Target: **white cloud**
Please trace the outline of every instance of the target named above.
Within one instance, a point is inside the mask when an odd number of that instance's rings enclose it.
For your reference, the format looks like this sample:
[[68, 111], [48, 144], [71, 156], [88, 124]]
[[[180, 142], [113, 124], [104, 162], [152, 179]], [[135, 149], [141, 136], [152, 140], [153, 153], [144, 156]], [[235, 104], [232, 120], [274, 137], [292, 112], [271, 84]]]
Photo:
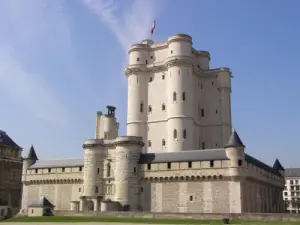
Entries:
[[[99, 16], [102, 21], [109, 27], [116, 37], [124, 50], [127, 54], [128, 49], [130, 45], [138, 42], [149, 37], [151, 26], [155, 18], [156, 13], [155, 11], [157, 2], [153, 0], [133, 0], [132, 4], [128, 4], [130, 1], [126, 1], [127, 4], [123, 6], [119, 6], [120, 1], [108, 0], [82, 0], [86, 5]], [[119, 9], [123, 7], [123, 11]]]
[[[66, 111], [59, 99], [55, 94], [55, 91], [47, 83], [47, 79], [40, 72], [36, 73], [34, 69], [39, 67], [36, 71], [41, 71], [43, 66], [35, 64], [37, 57], [47, 52], [51, 51], [63, 58], [68, 53], [71, 43], [68, 22], [63, 11], [63, 7], [64, 1], [56, 1], [32, 0], [28, 1], [8, 0], [1, 0], [0, 4], [0, 80], [1, 94], [12, 97], [20, 107], [26, 106], [24, 110], [29, 110], [36, 116], [42, 119], [60, 124], [67, 121]], [[30, 62], [33, 71], [28, 69], [28, 62]]]

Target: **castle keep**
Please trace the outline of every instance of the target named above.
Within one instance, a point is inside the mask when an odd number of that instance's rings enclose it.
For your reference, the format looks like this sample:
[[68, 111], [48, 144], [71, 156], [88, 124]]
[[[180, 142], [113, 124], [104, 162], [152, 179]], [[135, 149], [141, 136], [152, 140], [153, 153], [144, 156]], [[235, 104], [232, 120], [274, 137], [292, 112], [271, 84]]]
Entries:
[[231, 73], [229, 68], [210, 68], [210, 54], [205, 51], [199, 51], [193, 48], [191, 36], [179, 34], [169, 38], [166, 43], [155, 43], [148, 39], [132, 46], [129, 50], [129, 64], [125, 71], [128, 81], [127, 136], [118, 136], [119, 125], [115, 116], [115, 107], [109, 105], [107, 114], [97, 112], [95, 138], [87, 140], [83, 143], [84, 159], [50, 160], [39, 160], [33, 146], [30, 150], [28, 156], [24, 159], [22, 180], [23, 184], [22, 207], [21, 211], [26, 212], [31, 203], [44, 196], [55, 206], [55, 210], [92, 211], [116, 211], [120, 210], [162, 212], [232, 213], [253, 212], [284, 212], [282, 193], [284, 185], [283, 169], [278, 161], [271, 167], [245, 153], [245, 146], [236, 131], [232, 131], [231, 116]]

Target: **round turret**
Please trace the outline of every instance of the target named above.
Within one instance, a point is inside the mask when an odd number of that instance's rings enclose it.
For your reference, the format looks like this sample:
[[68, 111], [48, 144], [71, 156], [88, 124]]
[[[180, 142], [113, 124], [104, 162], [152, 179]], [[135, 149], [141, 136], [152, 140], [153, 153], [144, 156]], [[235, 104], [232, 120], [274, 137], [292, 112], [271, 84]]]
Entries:
[[33, 146], [33, 144], [30, 148], [30, 149], [26, 157], [23, 158], [23, 162], [22, 175], [22, 182], [27, 180], [26, 179], [27, 169], [34, 164], [35, 164], [38, 159], [37, 155]]
[[192, 53], [192, 40], [191, 36], [184, 34], [178, 34], [168, 38], [168, 47], [169, 49], [168, 54], [168, 58], [171, 57], [180, 57], [182, 58], [187, 57], [191, 57]]
[[193, 117], [193, 110], [194, 98], [193, 89], [194, 79], [192, 72], [193, 61], [191, 56], [192, 52], [192, 39], [190, 36], [183, 34], [179, 34], [169, 38], [168, 41], [169, 53], [168, 58], [164, 61], [168, 69], [167, 92], [167, 104], [168, 108], [167, 113], [168, 120], [167, 121], [167, 133], [168, 137], [167, 142], [167, 151], [181, 151], [182, 149], [189, 150], [193, 149], [193, 120], [190, 119]]
[[138, 162], [142, 151], [143, 142], [141, 137], [127, 136], [122, 137], [118, 137], [115, 142], [116, 148], [115, 177], [115, 201], [118, 201], [124, 207], [128, 207], [133, 211], [138, 209], [139, 205], [139, 195], [137, 195], [137, 191], [139, 186], [139, 166]]
[[102, 195], [103, 191], [101, 187], [100, 186], [100, 190], [98, 186], [98, 193], [96, 193], [97, 180], [101, 179], [100, 175], [102, 174], [97, 174], [97, 168], [103, 168], [104, 152], [102, 148], [102, 146], [103, 140], [95, 139], [90, 139], [85, 141], [83, 146], [84, 150], [84, 179], [83, 186], [84, 192], [83, 196], [92, 197], [98, 195]]
[[229, 164], [230, 170], [230, 175], [233, 176], [239, 176], [243, 175], [243, 169], [245, 165], [245, 151], [244, 153], [245, 146], [241, 140], [239, 136], [235, 130], [233, 130], [227, 144], [224, 148], [225, 148], [226, 154], [230, 161], [230, 166]]
[[149, 54], [148, 50], [149, 46], [148, 44], [134, 44], [136, 45], [132, 45], [128, 53], [129, 53], [129, 64], [128, 68], [137, 67], [142, 65], [144, 66], [148, 63], [149, 59]]

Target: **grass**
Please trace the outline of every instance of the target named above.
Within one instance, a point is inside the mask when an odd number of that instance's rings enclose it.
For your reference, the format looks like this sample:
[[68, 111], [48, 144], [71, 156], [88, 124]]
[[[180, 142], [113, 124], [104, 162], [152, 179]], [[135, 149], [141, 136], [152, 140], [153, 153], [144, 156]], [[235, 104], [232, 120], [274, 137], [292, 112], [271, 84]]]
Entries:
[[[115, 223], [119, 222], [124, 223], [133, 223], [156, 224], [208, 224], [215, 225], [222, 224], [221, 220], [203, 220], [181, 219], [158, 219], [136, 218], [124, 218], [92, 217], [58, 217], [52, 216], [54, 217], [18, 217], [5, 220], [5, 222], [31, 222], [50, 222], [57, 223], [64, 222], [64, 223], [68, 222], [72, 223], [95, 222], [111, 222]], [[299, 221], [295, 222], [275, 221], [230, 221], [230, 224], [253, 225], [266, 225], [270, 224], [275, 225], [300, 225]]]

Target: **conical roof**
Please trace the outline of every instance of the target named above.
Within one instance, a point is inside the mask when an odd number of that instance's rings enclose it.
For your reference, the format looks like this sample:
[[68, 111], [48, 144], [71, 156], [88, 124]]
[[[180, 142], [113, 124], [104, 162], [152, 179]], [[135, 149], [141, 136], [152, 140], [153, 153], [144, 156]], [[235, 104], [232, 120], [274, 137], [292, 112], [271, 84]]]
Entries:
[[38, 160], [38, 157], [37, 156], [34, 148], [33, 145], [32, 145], [26, 158], [27, 159]]
[[274, 163], [273, 168], [274, 169], [278, 171], [284, 171], [285, 170], [277, 158]]
[[234, 147], [245, 147], [245, 146], [241, 140], [239, 136], [235, 130], [233, 130], [230, 137], [228, 142], [226, 146], [225, 144], [225, 148]]
[[4, 145], [15, 148], [20, 149], [22, 148], [16, 144], [4, 131], [0, 130], [0, 145]]

